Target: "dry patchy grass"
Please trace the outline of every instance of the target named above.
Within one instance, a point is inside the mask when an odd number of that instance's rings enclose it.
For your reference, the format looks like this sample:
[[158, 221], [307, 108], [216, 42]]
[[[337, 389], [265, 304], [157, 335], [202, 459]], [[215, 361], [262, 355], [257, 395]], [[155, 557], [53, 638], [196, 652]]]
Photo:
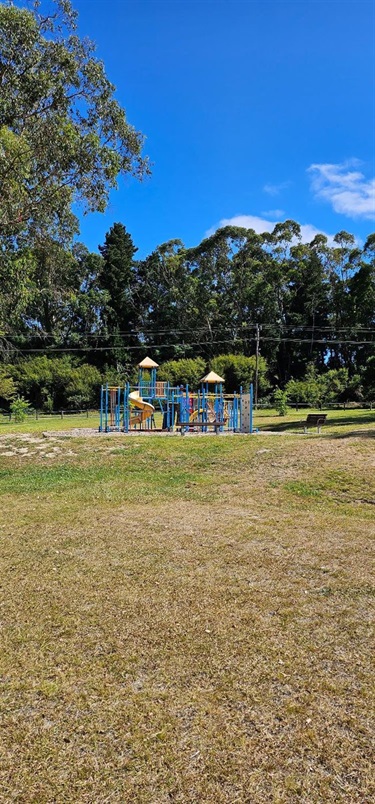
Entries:
[[0, 458], [1, 639], [0, 674], [2, 679], [0, 801], [30, 803], [234, 804], [371, 803], [375, 793], [372, 758], [374, 580], [371, 561], [374, 526], [374, 440], [366, 439], [238, 437], [59, 440], [34, 440], [25, 459], [21, 439], [10, 438]]

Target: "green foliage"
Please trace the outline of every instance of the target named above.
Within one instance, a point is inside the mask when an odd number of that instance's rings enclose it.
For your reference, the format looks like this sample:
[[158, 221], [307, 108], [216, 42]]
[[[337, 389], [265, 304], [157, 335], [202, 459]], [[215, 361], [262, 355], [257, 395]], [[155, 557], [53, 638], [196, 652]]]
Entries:
[[349, 378], [349, 373], [347, 368], [331, 369], [319, 374], [314, 366], [310, 364], [307, 369], [305, 376], [302, 380], [297, 381], [293, 379], [286, 384], [286, 391], [289, 400], [294, 403], [304, 402], [314, 407], [320, 407], [325, 404], [340, 401], [352, 400], [361, 398], [361, 381], [358, 375]]
[[7, 370], [5, 366], [0, 365], [0, 399], [9, 401], [9, 400], [13, 399], [16, 393], [16, 386], [12, 378]]
[[[259, 394], [262, 399], [277, 386], [286, 388], [290, 399], [318, 406], [332, 401], [368, 398], [371, 387], [371, 361], [375, 323], [375, 250], [370, 236], [361, 254], [347, 233], [339, 233], [332, 249], [323, 235], [316, 236], [310, 244], [300, 243], [298, 225], [290, 221], [275, 228], [274, 234], [258, 235], [250, 230], [226, 227], [191, 250], [176, 240], [163, 244], [144, 260], [136, 260], [134, 242], [122, 223], [113, 224], [98, 254], [90, 254], [82, 244], [66, 247], [63, 232], [40, 232], [29, 247], [15, 246], [10, 237], [4, 244], [0, 266], [0, 318], [15, 360], [17, 354], [34, 350], [52, 355], [56, 347], [81, 356], [71, 367], [92, 363], [115, 384], [131, 378], [136, 364], [147, 352], [160, 363], [200, 358], [202, 369], [185, 369], [182, 362], [168, 374], [172, 383], [187, 381], [194, 386], [208, 366], [224, 377], [228, 393], [255, 381], [255, 320], [260, 324]], [[42, 379], [38, 390], [32, 392], [43, 407], [67, 406], [70, 367], [58, 392]], [[71, 391], [74, 404], [84, 403], [88, 395], [81, 388]]]
[[[22, 8], [17, 0], [0, 3], [1, 100], [0, 104], [0, 325], [18, 348], [77, 347], [102, 370], [105, 365], [118, 376], [128, 376], [139, 355], [148, 349], [159, 362], [197, 357], [224, 376], [228, 392], [254, 380], [254, 323], [262, 325], [259, 389], [263, 396], [269, 387], [267, 377], [287, 388], [291, 398], [319, 405], [336, 397], [347, 398], [372, 394], [371, 363], [375, 322], [375, 234], [370, 234], [362, 250], [357, 247], [353, 235], [341, 230], [331, 246], [320, 233], [309, 244], [301, 242], [301, 226], [291, 219], [276, 225], [272, 233], [257, 234], [252, 230], [226, 225], [189, 250], [177, 238], [162, 244], [143, 260], [134, 260], [136, 249], [122, 222], [113, 224], [98, 255], [90, 255], [83, 246], [72, 246], [78, 226], [72, 205], [79, 201], [87, 211], [103, 211], [119, 174], [147, 175], [148, 163], [142, 156], [143, 136], [129, 124], [101, 62], [94, 57], [94, 44], [77, 36], [76, 15], [69, 0], [29, 0]], [[42, 378], [38, 393], [42, 405], [51, 407], [68, 396], [67, 386], [55, 393]], [[75, 404], [89, 397], [75, 377], [71, 394]]]
[[274, 399], [275, 407], [279, 415], [280, 416], [285, 416], [288, 410], [287, 403], [287, 394], [285, 390], [280, 389], [276, 389], [274, 395]]
[[1, 95], [0, 113], [0, 238], [13, 237], [19, 244], [38, 240], [40, 235], [55, 233], [71, 237], [77, 225], [71, 210], [72, 202], [81, 202], [89, 211], [103, 211], [107, 204], [110, 189], [115, 187], [118, 174], [132, 174], [140, 177], [148, 172], [148, 165], [141, 155], [143, 137], [127, 122], [125, 112], [114, 97], [115, 88], [106, 76], [102, 62], [94, 57], [94, 45], [87, 39], [80, 39], [76, 32], [76, 15], [69, 0], [55, 0], [52, 10], [45, 1], [36, 0], [25, 9], [12, 0], [0, 6]]
[[118, 366], [126, 366], [128, 361], [127, 346], [131, 346], [134, 342], [130, 334], [134, 324], [133, 280], [134, 266], [133, 258], [137, 250], [129, 233], [127, 233], [124, 225], [120, 223], [115, 223], [106, 235], [104, 245], [98, 247], [102, 257], [102, 263], [97, 283], [101, 291], [106, 293], [107, 302], [102, 315], [103, 324], [108, 337], [104, 339], [102, 345], [108, 347], [108, 352], [104, 356], [107, 363]]
[[375, 402], [375, 355], [371, 355], [367, 360], [363, 375], [363, 381], [365, 394], [365, 398], [370, 402]]
[[102, 381], [100, 373], [96, 367], [85, 363], [72, 369], [69, 381], [66, 388], [67, 407], [72, 408], [79, 409], [92, 406], [97, 407], [99, 396], [99, 389]]
[[205, 372], [206, 365], [204, 360], [200, 358], [194, 359], [184, 359], [168, 361], [162, 365], [158, 371], [158, 379], [169, 382], [173, 386], [184, 385], [188, 384], [191, 389], [196, 389], [201, 379]]
[[[225, 382], [225, 388], [227, 392], [233, 392], [238, 390], [240, 386], [247, 387], [255, 381], [256, 359], [254, 355], [247, 357], [241, 354], [237, 355], [231, 354], [226, 355], [219, 355], [211, 361], [211, 369], [224, 378]], [[261, 393], [266, 391], [269, 386], [267, 378], [267, 371], [268, 369], [266, 361], [263, 357], [259, 356], [258, 361], [258, 379], [259, 389]]]
[[13, 400], [10, 406], [10, 410], [13, 417], [16, 423], [24, 422], [27, 416], [30, 406], [28, 402], [22, 396], [18, 396], [17, 398]]
[[17, 363], [11, 370], [21, 392], [26, 395], [35, 408], [49, 411], [64, 408], [80, 408], [98, 405], [101, 374], [96, 367], [85, 363], [81, 364], [78, 360], [67, 356], [56, 358], [44, 356], [38, 356]]

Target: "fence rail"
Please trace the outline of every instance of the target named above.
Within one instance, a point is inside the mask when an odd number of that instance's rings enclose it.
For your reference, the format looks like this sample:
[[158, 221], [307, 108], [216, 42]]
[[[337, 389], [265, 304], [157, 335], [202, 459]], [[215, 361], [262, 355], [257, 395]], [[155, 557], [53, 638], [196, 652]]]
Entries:
[[[62, 409], [54, 411], [44, 411], [36, 409], [29, 409], [26, 413], [27, 418], [30, 418], [38, 420], [43, 418], [50, 419], [48, 418], [58, 417], [62, 419], [66, 416], [84, 416], [88, 419], [90, 415], [95, 416], [99, 416], [99, 409], [78, 409]], [[9, 411], [4, 410], [0, 410], [0, 416], [10, 421], [14, 420], [14, 415]]]
[[[375, 400], [372, 402], [342, 402], [334, 401], [325, 403], [317, 408], [306, 402], [297, 402], [287, 400], [288, 407], [297, 411], [305, 409], [322, 410], [375, 410]], [[43, 419], [49, 419], [55, 417], [62, 419], [65, 417], [82, 416], [86, 417], [95, 416], [99, 417], [99, 409], [85, 408], [83, 409], [61, 409], [53, 411], [46, 411], [35, 409], [29, 409], [26, 414], [28, 419], [32, 419], [36, 420]], [[259, 400], [257, 406], [257, 410], [266, 410], [274, 409], [274, 404], [270, 401], [265, 401]], [[14, 415], [9, 411], [0, 408], [0, 418], [10, 421], [14, 420]]]
[[[307, 402], [296, 402], [288, 399], [287, 402], [288, 407], [297, 411], [301, 409], [326, 410], [373, 410], [375, 407], [375, 401], [361, 402], [350, 402], [334, 401], [322, 403], [320, 406], [315, 406]], [[275, 404], [271, 401], [265, 401], [259, 400], [257, 406], [258, 409], [275, 409]]]

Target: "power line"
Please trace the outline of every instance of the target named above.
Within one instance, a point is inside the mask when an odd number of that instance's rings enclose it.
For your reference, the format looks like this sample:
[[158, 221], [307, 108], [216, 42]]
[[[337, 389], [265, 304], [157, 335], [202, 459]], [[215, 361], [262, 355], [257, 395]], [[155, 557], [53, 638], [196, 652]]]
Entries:
[[[112, 352], [122, 349], [139, 351], [143, 344], [137, 344], [139, 345], [99, 346], [63, 347], [53, 346], [41, 348], [30, 348], [20, 349], [20, 353], [32, 353], [61, 352]], [[361, 346], [368, 345], [374, 345], [375, 341], [370, 340], [362, 340], [314, 339], [313, 344], [318, 345], [332, 346], [343, 345]], [[210, 346], [233, 343], [235, 339], [215, 340], [205, 341], [190, 342], [177, 344], [183, 349], [187, 349], [198, 346]], [[261, 340], [278, 344], [285, 343], [311, 344], [311, 339], [287, 338], [273, 338], [265, 335]], [[166, 348], [170, 349], [173, 344], [169, 343], [159, 344], [152, 344], [148, 343], [143, 346], [148, 349], [162, 349]]]
[[[217, 328], [198, 327], [194, 329], [174, 329], [174, 328], [146, 331], [141, 329], [137, 330], [120, 331], [112, 333], [88, 333], [83, 337], [90, 338], [103, 339], [119, 337], [127, 337], [132, 338], [136, 336], [141, 336], [145, 338], [151, 335], [166, 335], [195, 334], [203, 333], [206, 337], [210, 332], [223, 332], [223, 327]], [[375, 327], [328, 327], [297, 325], [292, 325], [262, 324], [262, 329], [275, 329], [279, 328], [280, 332], [285, 331], [295, 331], [318, 333], [325, 332], [330, 333], [341, 332], [375, 333]], [[33, 339], [39, 337], [42, 339], [54, 338], [54, 334], [48, 334], [36, 331], [29, 333], [16, 333], [8, 334], [8, 338]], [[257, 325], [247, 325], [239, 327], [233, 339], [241, 339], [241, 335], [245, 332], [254, 330], [254, 338], [256, 338], [256, 329]]]

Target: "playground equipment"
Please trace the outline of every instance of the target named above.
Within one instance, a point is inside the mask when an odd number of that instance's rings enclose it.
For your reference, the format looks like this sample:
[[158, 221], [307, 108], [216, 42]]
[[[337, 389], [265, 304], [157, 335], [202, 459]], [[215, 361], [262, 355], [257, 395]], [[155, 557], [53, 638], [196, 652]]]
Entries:
[[[178, 427], [182, 434], [190, 432], [208, 432], [213, 426], [216, 433], [231, 432], [253, 433], [253, 386], [245, 393], [241, 387], [238, 393], [224, 394], [224, 380], [214, 372], [209, 372], [200, 382], [200, 386], [198, 392], [191, 392], [188, 386], [171, 387], [169, 383], [157, 379], [158, 364], [147, 356], [138, 366], [138, 383], [135, 388], [126, 383], [123, 387], [103, 385], [101, 389], [100, 420], [99, 432], [117, 431], [130, 432], [136, 430], [160, 432], [167, 431], [172, 432]], [[156, 427], [156, 414], [162, 426]]]
[[132, 416], [131, 420], [133, 424], [137, 424], [146, 421], [151, 417], [153, 417], [154, 411], [155, 409], [153, 405], [148, 402], [144, 401], [139, 395], [139, 391], [135, 390], [135, 391], [129, 393], [128, 398], [130, 406], [135, 408], [140, 411], [138, 414]]

